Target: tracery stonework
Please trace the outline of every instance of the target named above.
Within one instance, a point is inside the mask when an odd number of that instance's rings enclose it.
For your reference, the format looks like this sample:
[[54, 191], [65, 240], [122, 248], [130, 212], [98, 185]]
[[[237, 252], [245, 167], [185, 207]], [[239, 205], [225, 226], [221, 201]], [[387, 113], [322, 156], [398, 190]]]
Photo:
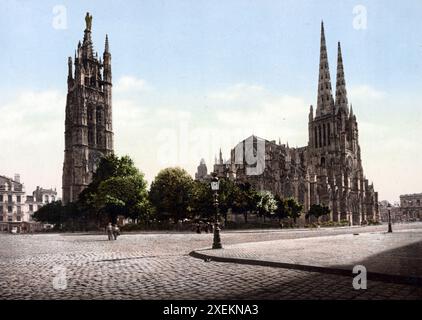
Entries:
[[[334, 221], [346, 220], [354, 225], [358, 225], [365, 221], [379, 221], [378, 194], [364, 176], [359, 143], [358, 124], [352, 108], [348, 103], [341, 47], [338, 43], [338, 56], [335, 100], [333, 96], [326, 47], [324, 28], [322, 23], [317, 109], [314, 114], [313, 106], [310, 107], [308, 127], [309, 138], [307, 147], [291, 148], [287, 145], [252, 136], [239, 143], [231, 152], [230, 160], [224, 164], [220, 153], [220, 161], [214, 165], [214, 171], [218, 173], [220, 177], [227, 177], [242, 182], [250, 182], [257, 190], [266, 190], [283, 197], [293, 196], [304, 205], [304, 211], [307, 212], [312, 204], [322, 204], [330, 207], [331, 211], [330, 219]], [[265, 157], [262, 174], [247, 174], [248, 167], [258, 166], [247, 161], [243, 154], [251, 145], [253, 149], [253, 156], [259, 154], [259, 146], [264, 146]], [[243, 155], [239, 162], [239, 153]]]
[[[65, 127], [65, 151], [62, 180], [63, 200], [65, 204], [77, 200], [80, 193], [91, 181], [99, 161], [102, 157], [113, 152], [112, 105], [112, 87], [111, 56], [109, 49], [108, 37], [106, 35], [103, 59], [98, 59], [98, 53], [94, 53], [91, 37], [92, 16], [87, 13], [86, 19], [86, 27], [84, 34], [83, 43], [79, 42], [73, 62], [71, 57], [68, 58], [68, 90], [66, 106]], [[73, 65], [76, 70], [73, 72]]]

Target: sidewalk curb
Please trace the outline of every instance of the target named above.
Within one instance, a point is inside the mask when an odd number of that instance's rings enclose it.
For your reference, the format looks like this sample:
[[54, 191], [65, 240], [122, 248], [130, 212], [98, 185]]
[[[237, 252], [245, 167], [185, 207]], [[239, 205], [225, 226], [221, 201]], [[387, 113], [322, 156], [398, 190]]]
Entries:
[[[196, 251], [191, 251], [188, 256], [204, 260], [227, 263], [234, 263], [238, 264], [259, 266], [279, 268], [289, 269], [330, 274], [352, 277], [357, 276], [351, 272], [352, 270], [307, 265], [294, 264], [270, 261], [249, 259], [228, 257], [221, 257], [209, 255]], [[415, 286], [422, 287], [422, 278], [420, 277], [396, 275], [392, 275], [372, 272], [367, 272], [367, 279], [370, 281], [377, 281], [389, 283], [412, 285]]]

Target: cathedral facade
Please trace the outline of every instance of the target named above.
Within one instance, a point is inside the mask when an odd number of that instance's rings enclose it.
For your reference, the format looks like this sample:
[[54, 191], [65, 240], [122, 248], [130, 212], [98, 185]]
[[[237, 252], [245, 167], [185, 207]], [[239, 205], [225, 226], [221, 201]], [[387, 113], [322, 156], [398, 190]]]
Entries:
[[77, 200], [80, 193], [92, 180], [92, 176], [100, 159], [104, 156], [113, 153], [112, 103], [112, 88], [111, 55], [109, 51], [108, 37], [105, 38], [105, 47], [102, 60], [98, 57], [98, 53], [94, 53], [93, 43], [91, 37], [92, 17], [88, 12], [85, 18], [86, 24], [83, 41], [78, 43], [74, 59], [68, 57], [68, 76], [67, 80], [68, 88], [65, 117], [65, 150], [62, 181], [63, 195], [63, 203], [69, 203]]
[[318, 96], [316, 110], [310, 105], [308, 125], [308, 145], [300, 148], [291, 148], [287, 145], [252, 136], [239, 143], [231, 152], [230, 159], [224, 163], [220, 152], [220, 157], [214, 166], [214, 170], [221, 177], [227, 177], [240, 182], [249, 182], [258, 190], [264, 190], [269, 191], [282, 197], [294, 197], [304, 205], [304, 212], [307, 212], [312, 204], [319, 204], [328, 206], [331, 210], [329, 219], [333, 221], [347, 221], [353, 225], [359, 225], [366, 222], [379, 220], [378, 194], [365, 176], [362, 165], [357, 119], [348, 101], [341, 48], [338, 42], [337, 72], [335, 97], [333, 93], [329, 68], [324, 28], [322, 23], [319, 71]]

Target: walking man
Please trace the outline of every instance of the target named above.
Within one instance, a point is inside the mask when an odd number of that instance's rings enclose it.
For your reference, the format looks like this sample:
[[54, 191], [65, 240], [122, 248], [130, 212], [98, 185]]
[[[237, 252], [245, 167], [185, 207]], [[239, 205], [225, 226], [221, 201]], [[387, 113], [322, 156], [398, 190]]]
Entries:
[[106, 229], [108, 236], [108, 240], [113, 240], [113, 228], [111, 222], [109, 222], [106, 228]]

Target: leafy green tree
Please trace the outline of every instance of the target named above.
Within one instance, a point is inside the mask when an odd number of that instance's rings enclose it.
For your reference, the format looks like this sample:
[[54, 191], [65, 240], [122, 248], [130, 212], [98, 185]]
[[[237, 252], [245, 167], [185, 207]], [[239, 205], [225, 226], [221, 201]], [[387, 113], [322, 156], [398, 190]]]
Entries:
[[146, 182], [142, 174], [138, 173], [129, 176], [121, 176], [111, 177], [101, 182], [98, 187], [97, 192], [94, 196], [94, 202], [96, 209], [110, 215], [114, 222], [119, 214], [134, 220], [141, 219], [143, 211], [142, 211], [148, 200], [148, 195], [146, 187]]
[[256, 194], [256, 202], [257, 212], [259, 216], [263, 217], [265, 222], [265, 217], [267, 217], [273, 214], [274, 214], [278, 207], [277, 206], [277, 202], [274, 196], [271, 192], [267, 191], [263, 191]]
[[175, 168], [168, 168], [161, 170], [155, 178], [151, 185], [149, 196], [151, 203], [156, 209], [157, 215], [162, 217], [173, 218], [175, 222], [182, 219], [189, 217], [193, 209], [191, 205], [192, 200], [193, 188], [194, 183], [192, 177], [183, 169], [177, 167]]
[[[211, 189], [210, 182], [206, 182], [194, 181], [193, 194], [191, 204], [194, 213], [199, 216], [208, 218], [214, 216], [215, 212], [213, 191]], [[219, 209], [221, 214], [227, 222], [227, 212], [231, 209], [236, 210], [236, 197], [240, 197], [240, 189], [234, 181], [222, 177], [219, 181], [219, 188], [218, 193]]]
[[289, 217], [293, 219], [293, 220], [296, 225], [297, 218], [299, 218], [300, 217], [303, 210], [303, 205], [298, 202], [295, 198], [288, 198], [284, 201], [286, 201], [286, 205], [288, 214]]
[[331, 212], [330, 211], [329, 207], [320, 205], [318, 204], [312, 204], [306, 216], [306, 218], [309, 218], [311, 216], [315, 217], [319, 223], [320, 216], [321, 217], [327, 215]]
[[246, 182], [247, 183], [242, 183], [238, 184], [238, 189], [236, 190], [234, 206], [235, 212], [244, 214], [245, 223], [249, 222], [248, 221], [248, 212], [256, 211], [256, 192], [250, 183]]
[[277, 208], [274, 212], [274, 214], [277, 218], [280, 224], [281, 224], [281, 220], [289, 217], [289, 210], [287, 207], [287, 201], [284, 201], [286, 200], [280, 198], [280, 196], [276, 195], [275, 200], [276, 200]]
[[[122, 215], [135, 220], [142, 219], [148, 207], [148, 199], [147, 184], [142, 173], [136, 168], [132, 159], [128, 156], [118, 157], [112, 154], [102, 158], [96, 171], [93, 176], [93, 180], [87, 188], [80, 194], [79, 201], [79, 206], [82, 212], [93, 212], [98, 223], [101, 221], [108, 220], [115, 222], [118, 215]], [[88, 219], [92, 217], [88, 213]]]
[[33, 217], [34, 220], [40, 222], [44, 223], [57, 224], [61, 224], [65, 219], [63, 206], [61, 201], [56, 201], [47, 204], [38, 209], [34, 214]]
[[210, 183], [203, 182], [199, 181], [194, 181], [193, 184], [191, 201], [190, 206], [192, 208], [192, 212], [198, 216], [204, 218], [208, 218], [212, 217], [215, 211], [213, 200], [213, 193], [210, 186]]
[[227, 222], [227, 214], [230, 209], [235, 210], [236, 203], [235, 205], [235, 203], [237, 195], [240, 191], [240, 190], [236, 183], [232, 180], [223, 178], [224, 179], [220, 179], [219, 201], [219, 205], [220, 211], [225, 220], [226, 224]]

